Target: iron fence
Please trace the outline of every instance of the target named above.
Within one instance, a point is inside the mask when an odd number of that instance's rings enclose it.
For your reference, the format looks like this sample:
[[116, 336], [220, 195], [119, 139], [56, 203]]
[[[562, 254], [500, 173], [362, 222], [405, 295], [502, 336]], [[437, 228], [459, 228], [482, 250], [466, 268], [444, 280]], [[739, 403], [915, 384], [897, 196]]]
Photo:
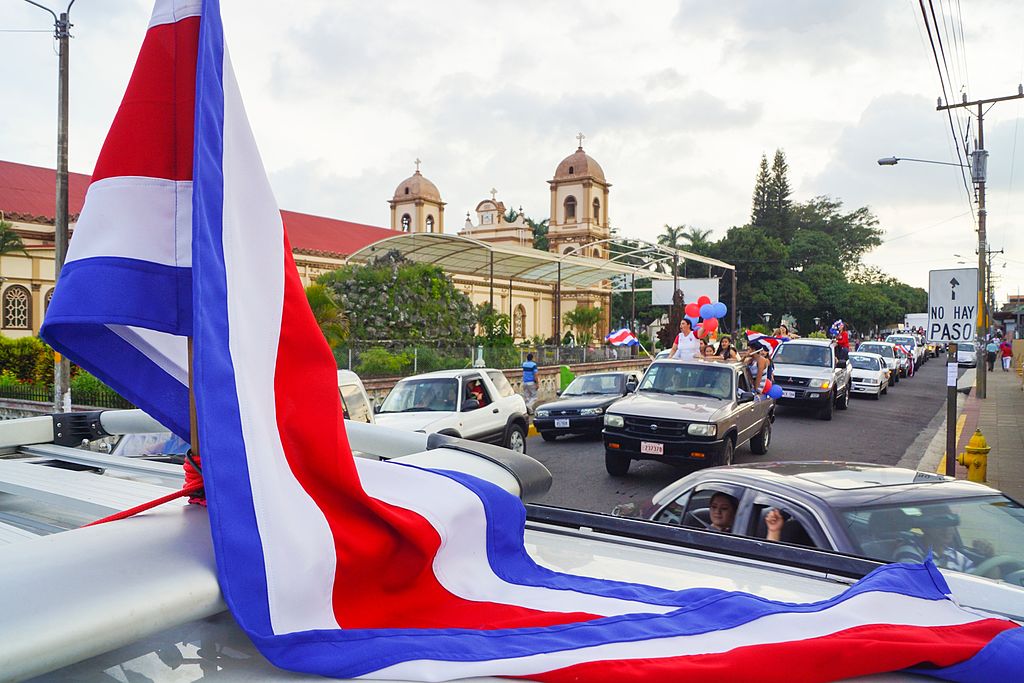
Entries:
[[[103, 408], [133, 408], [136, 407], [111, 389], [77, 390], [72, 389], [71, 396], [73, 405]], [[10, 385], [0, 385], [0, 398], [52, 403], [54, 397], [52, 387], [41, 386], [26, 384], [14, 384]]]

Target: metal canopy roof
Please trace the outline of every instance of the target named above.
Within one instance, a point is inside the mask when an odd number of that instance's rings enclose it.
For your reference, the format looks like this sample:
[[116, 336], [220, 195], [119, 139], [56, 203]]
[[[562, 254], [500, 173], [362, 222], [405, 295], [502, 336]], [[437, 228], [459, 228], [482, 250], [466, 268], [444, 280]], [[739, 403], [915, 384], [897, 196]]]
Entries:
[[346, 261], [365, 262], [394, 249], [411, 261], [437, 265], [449, 272], [486, 278], [491, 276], [492, 255], [494, 280], [518, 280], [555, 284], [559, 279], [559, 266], [561, 282], [564, 286], [586, 287], [619, 275], [634, 275], [638, 277], [661, 279], [672, 279], [671, 275], [652, 272], [645, 268], [630, 266], [602, 259], [568, 255], [560, 256], [544, 251], [491, 244], [470, 238], [434, 233], [413, 233], [398, 235], [378, 241], [351, 254]]

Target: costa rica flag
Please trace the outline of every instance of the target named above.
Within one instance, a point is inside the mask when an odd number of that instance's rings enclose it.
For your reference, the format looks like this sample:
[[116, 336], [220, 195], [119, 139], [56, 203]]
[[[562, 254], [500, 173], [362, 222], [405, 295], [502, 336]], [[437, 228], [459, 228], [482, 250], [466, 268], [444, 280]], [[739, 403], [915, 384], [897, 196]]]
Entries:
[[624, 345], [629, 346], [639, 345], [639, 341], [628, 328], [624, 328], [611, 333], [605, 337], [605, 341], [613, 345], [620, 346]]
[[681, 591], [556, 572], [537, 565], [524, 548], [525, 509], [520, 501], [492, 484], [464, 474], [353, 458], [346, 436], [333, 356], [309, 309], [284, 226], [243, 108], [216, 0], [158, 0], [131, 80], [104, 146], [42, 333], [49, 342], [184, 438], [190, 438], [187, 339], [193, 339], [196, 419], [220, 587], [232, 614], [264, 656], [282, 668], [325, 676], [431, 681], [482, 676], [513, 676], [549, 681], [708, 680], [821, 681], [917, 667], [927, 675], [965, 681], [1012, 680], [1020, 675], [1021, 628], [959, 607], [934, 564], [885, 566], [831, 599], [810, 603], [781, 603], [746, 593], [699, 587]]

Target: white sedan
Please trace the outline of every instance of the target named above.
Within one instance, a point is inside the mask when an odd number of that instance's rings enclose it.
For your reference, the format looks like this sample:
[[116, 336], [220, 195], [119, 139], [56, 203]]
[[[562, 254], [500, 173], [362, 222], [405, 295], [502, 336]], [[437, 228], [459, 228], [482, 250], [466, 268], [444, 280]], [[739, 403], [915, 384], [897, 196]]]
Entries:
[[883, 357], [875, 353], [855, 352], [849, 354], [849, 360], [852, 370], [852, 377], [851, 392], [867, 394], [878, 400], [882, 394], [887, 393], [889, 382], [889, 372]]
[[976, 367], [977, 361], [977, 350], [974, 342], [960, 342], [957, 348], [957, 362], [959, 366]]

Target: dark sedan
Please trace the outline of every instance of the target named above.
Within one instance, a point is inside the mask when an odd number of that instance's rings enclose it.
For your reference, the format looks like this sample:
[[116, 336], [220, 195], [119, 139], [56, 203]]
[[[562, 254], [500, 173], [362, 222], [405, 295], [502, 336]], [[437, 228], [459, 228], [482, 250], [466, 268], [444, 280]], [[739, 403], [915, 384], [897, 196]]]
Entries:
[[636, 388], [639, 378], [637, 372], [611, 372], [582, 375], [573, 380], [556, 401], [541, 405], [535, 410], [533, 425], [544, 439], [549, 442], [561, 435], [600, 434], [603, 427], [603, 416], [607, 407]]
[[939, 566], [1024, 585], [1024, 506], [985, 485], [909, 469], [859, 463], [829, 462], [788, 462], [710, 468], [691, 474], [666, 487], [644, 506], [628, 503], [616, 507], [615, 515], [643, 517], [658, 522], [708, 529], [710, 525], [710, 500], [717, 493], [727, 493], [736, 503], [731, 533], [768, 538], [766, 518], [773, 509], [780, 511], [784, 520], [778, 540], [869, 557], [883, 561], [920, 561], [930, 550]]

